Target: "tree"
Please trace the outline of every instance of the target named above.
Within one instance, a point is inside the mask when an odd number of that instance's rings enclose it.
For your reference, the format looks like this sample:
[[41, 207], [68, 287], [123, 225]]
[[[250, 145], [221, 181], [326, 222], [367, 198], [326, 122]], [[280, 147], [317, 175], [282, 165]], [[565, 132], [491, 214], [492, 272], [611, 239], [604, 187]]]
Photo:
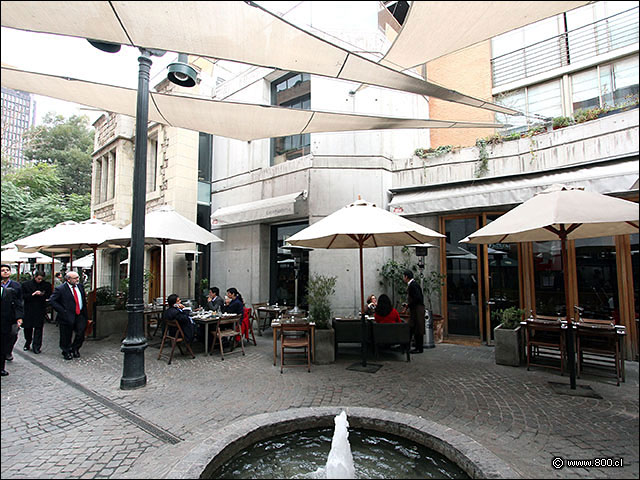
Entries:
[[63, 117], [48, 113], [43, 125], [32, 128], [27, 133], [27, 147], [25, 151], [25, 157], [34, 163], [18, 169], [2, 170], [2, 202], [1, 237], [4, 244], [51, 227], [65, 220], [81, 221], [90, 218], [91, 160], [91, 151], [93, 147], [93, 133], [88, 126], [88, 118], [73, 116], [66, 121]]
[[49, 112], [43, 120], [43, 124], [30, 129], [25, 135], [26, 143], [25, 158], [36, 163], [49, 163], [57, 166], [61, 182], [60, 189], [63, 194], [68, 195], [74, 193], [83, 195], [91, 192], [91, 175], [92, 165], [91, 154], [93, 147], [94, 132], [89, 125], [89, 120], [87, 116], [72, 116], [66, 120], [63, 116]]

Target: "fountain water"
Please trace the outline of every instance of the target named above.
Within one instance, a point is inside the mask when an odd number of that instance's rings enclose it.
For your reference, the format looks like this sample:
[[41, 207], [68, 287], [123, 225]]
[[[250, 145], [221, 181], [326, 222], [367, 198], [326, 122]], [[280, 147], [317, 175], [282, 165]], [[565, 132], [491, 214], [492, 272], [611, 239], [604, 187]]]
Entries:
[[334, 418], [335, 427], [331, 447], [325, 468], [319, 468], [313, 478], [340, 479], [355, 479], [355, 469], [348, 437], [348, 423], [345, 411], [343, 411]]

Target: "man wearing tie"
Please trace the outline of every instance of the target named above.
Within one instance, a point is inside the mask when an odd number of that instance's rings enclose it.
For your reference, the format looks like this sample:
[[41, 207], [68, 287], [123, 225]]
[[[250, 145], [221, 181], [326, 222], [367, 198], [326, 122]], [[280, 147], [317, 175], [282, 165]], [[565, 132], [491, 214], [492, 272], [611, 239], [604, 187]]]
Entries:
[[79, 350], [83, 344], [87, 320], [87, 306], [86, 295], [83, 286], [79, 284], [79, 275], [75, 272], [71, 271], [65, 275], [66, 282], [56, 288], [50, 299], [50, 304], [58, 314], [58, 319], [60, 334], [60, 346], [63, 357], [67, 360], [80, 357]]

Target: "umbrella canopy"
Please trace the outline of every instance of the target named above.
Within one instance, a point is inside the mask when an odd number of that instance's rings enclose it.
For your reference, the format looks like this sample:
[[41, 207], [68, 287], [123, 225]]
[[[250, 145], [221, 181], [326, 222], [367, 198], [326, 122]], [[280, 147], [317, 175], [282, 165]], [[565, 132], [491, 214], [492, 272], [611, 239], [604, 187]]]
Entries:
[[81, 222], [69, 221], [62, 222], [53, 227], [23, 239], [14, 241], [20, 251], [27, 252], [35, 252], [41, 250], [45, 250], [53, 252], [65, 252], [69, 250], [86, 249], [93, 249], [109, 238], [121, 236], [122, 234], [120, 229], [110, 224], [97, 219], [89, 219]]
[[[288, 238], [288, 243], [294, 246], [301, 246], [315, 248], [334, 249], [359, 248], [360, 270], [361, 312], [364, 314], [363, 248], [372, 248], [386, 246], [399, 246], [424, 243], [439, 238], [445, 238], [443, 235], [363, 200], [352, 203]], [[363, 347], [363, 366], [366, 366], [366, 353]]]
[[[1, 262], [6, 264], [21, 263], [29, 263], [29, 259], [36, 258], [36, 264], [49, 264], [52, 262], [52, 258], [46, 255], [37, 252], [35, 253], [27, 253], [21, 252], [16, 248], [10, 248], [2, 250], [1, 255]], [[54, 262], [59, 264], [61, 263], [57, 260]]]
[[555, 184], [490, 223], [461, 241], [473, 243], [486, 244], [537, 241], [551, 241], [560, 239], [560, 231], [566, 231], [566, 240], [590, 238], [638, 233], [638, 204], [629, 201], [563, 185]]
[[[163, 296], [166, 303], [166, 244], [195, 243], [207, 245], [213, 242], [222, 242], [223, 240], [207, 230], [181, 215], [168, 205], [163, 205], [145, 215], [145, 244], [150, 246], [162, 244]], [[122, 229], [119, 235], [111, 237], [104, 241], [101, 246], [105, 247], [122, 246], [129, 246], [131, 241], [131, 223]]]
[[[89, 219], [81, 222], [69, 221], [62, 222], [53, 227], [20, 240], [14, 241], [19, 250], [25, 252], [35, 252], [41, 250], [53, 252], [68, 252], [73, 266], [72, 254], [73, 250], [84, 249], [92, 249], [94, 262], [96, 257], [96, 251], [99, 245], [108, 238], [121, 235], [120, 229], [110, 224], [97, 219]], [[93, 293], [97, 287], [97, 270], [94, 264], [93, 273]], [[52, 273], [52, 286], [53, 284], [53, 271]]]
[[[500, 217], [461, 241], [481, 244], [560, 240], [563, 269], [566, 270], [567, 260], [566, 240], [639, 233], [639, 212], [637, 203], [563, 185], [555, 184]], [[573, 353], [573, 331], [571, 325], [568, 277], [565, 271], [564, 278], [567, 322], [569, 326], [567, 333], [571, 389], [575, 389], [575, 361]]]

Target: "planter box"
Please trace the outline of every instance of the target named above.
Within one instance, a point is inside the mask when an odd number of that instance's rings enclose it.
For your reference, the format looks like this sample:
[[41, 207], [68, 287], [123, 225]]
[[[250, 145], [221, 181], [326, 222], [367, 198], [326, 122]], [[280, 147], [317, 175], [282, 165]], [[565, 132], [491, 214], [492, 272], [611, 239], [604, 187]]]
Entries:
[[315, 356], [314, 363], [322, 365], [334, 363], [335, 359], [335, 332], [333, 328], [327, 329], [315, 329]]
[[114, 306], [96, 306], [96, 321], [94, 325], [97, 338], [103, 338], [113, 334], [116, 334], [122, 336], [126, 335], [126, 332], [128, 320], [128, 312], [125, 310], [115, 310]]
[[522, 360], [521, 353], [522, 346], [521, 335], [521, 327], [519, 326], [515, 329], [504, 329], [499, 325], [494, 330], [495, 352], [495, 362], [500, 365], [519, 366]]

